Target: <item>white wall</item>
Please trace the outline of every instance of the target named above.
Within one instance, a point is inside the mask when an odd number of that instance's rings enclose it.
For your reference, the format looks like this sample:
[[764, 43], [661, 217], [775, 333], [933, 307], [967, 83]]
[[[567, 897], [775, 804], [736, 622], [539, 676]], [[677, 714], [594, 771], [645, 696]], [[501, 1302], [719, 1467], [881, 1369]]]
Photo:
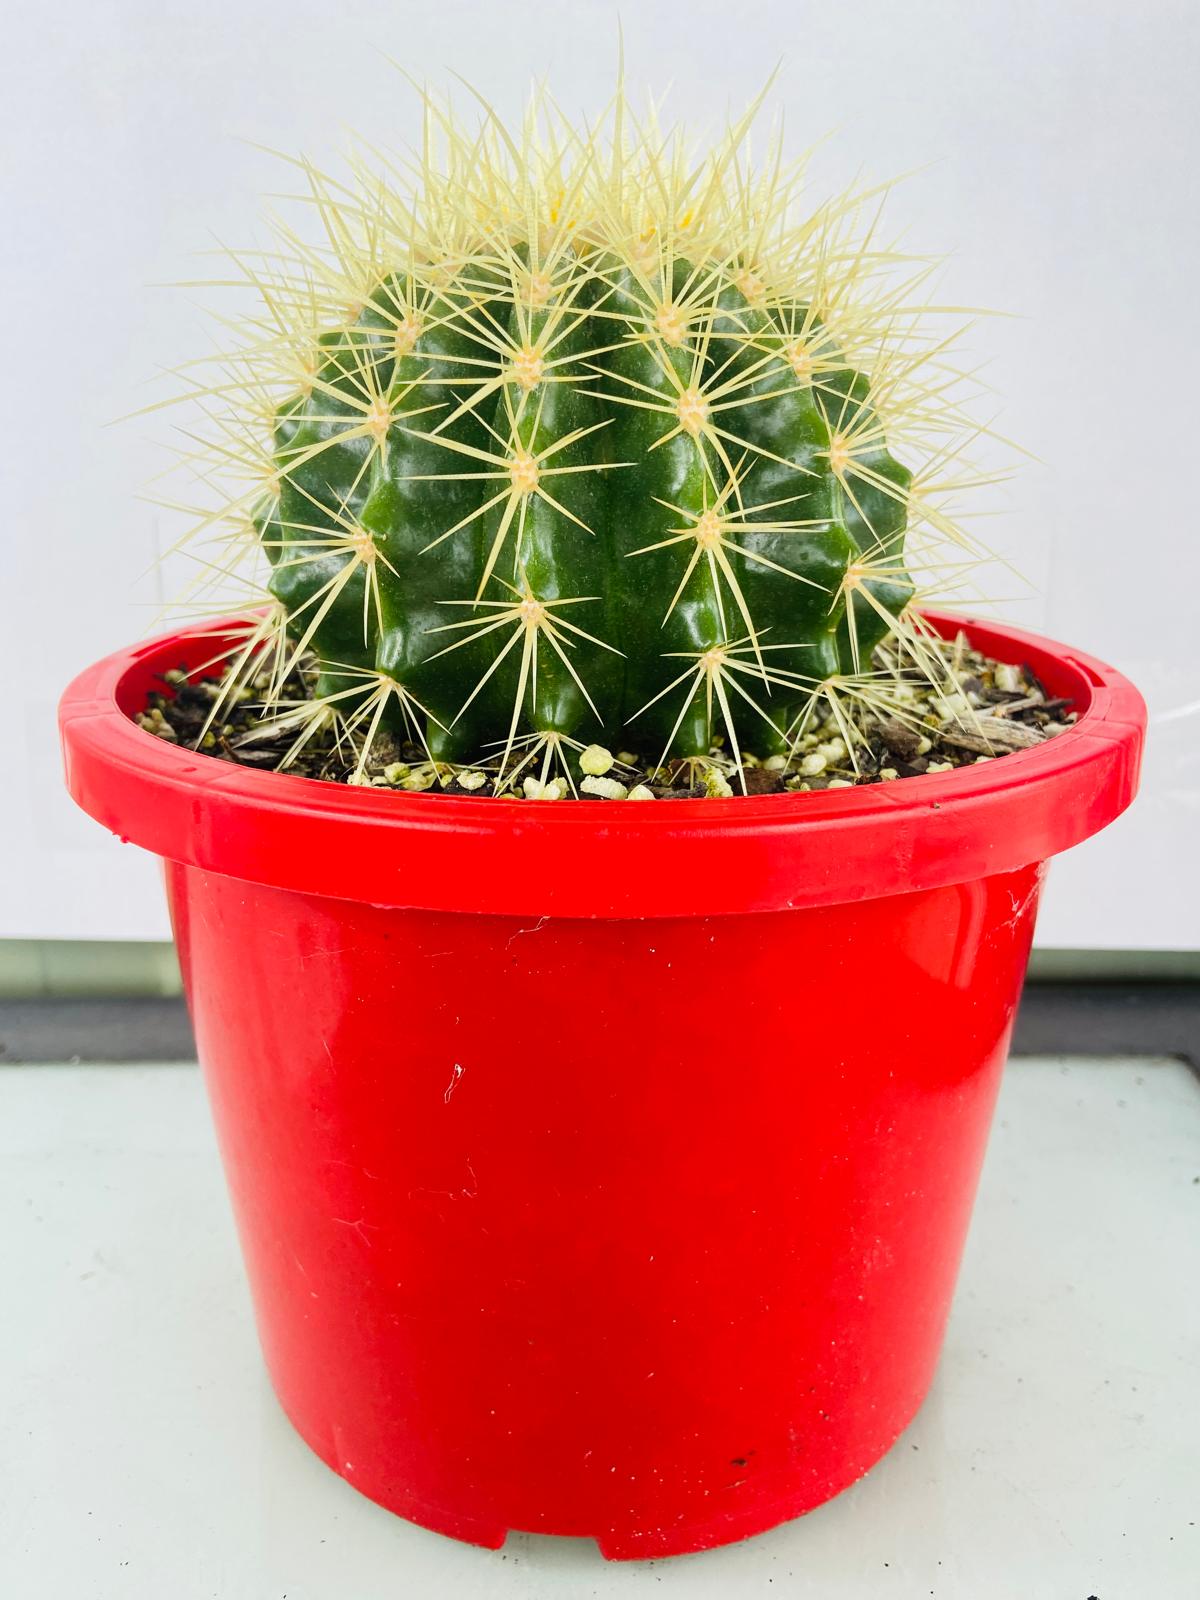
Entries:
[[0, 143], [9, 164], [0, 260], [6, 374], [0, 390], [3, 634], [11, 716], [0, 808], [3, 873], [0, 937], [153, 937], [165, 931], [152, 862], [104, 837], [61, 794], [51, 713], [61, 684], [88, 660], [137, 636], [152, 621], [156, 578], [138, 579], [173, 532], [136, 494], [158, 467], [162, 424], [104, 425], [145, 402], [154, 372], [207, 350], [210, 330], [188, 294], [150, 285], [212, 274], [214, 263], [195, 259], [214, 236], [240, 243], [254, 235], [258, 193], [281, 187], [282, 169], [245, 140], [326, 160], [347, 124], [384, 141], [415, 134], [414, 101], [386, 55], [437, 81], [454, 68], [513, 112], [532, 74], [547, 72], [566, 106], [598, 111], [612, 82], [618, 12], [623, 12], [630, 87], [674, 85], [673, 108], [700, 122], [749, 96], [782, 53], [779, 93], [797, 148], [836, 131], [818, 170], [834, 185], [861, 169], [880, 177], [924, 167], [893, 201], [916, 249], [955, 251], [946, 286], [951, 298], [1017, 313], [982, 327], [975, 343], [1004, 402], [1003, 425], [1046, 463], [1023, 468], [990, 541], [1015, 558], [1035, 587], [1003, 612], [1117, 662], [1140, 683], [1155, 713], [1143, 796], [1131, 816], [1057, 864], [1040, 934], [1047, 946], [1178, 948], [1200, 946], [1195, 837], [1200, 821], [1200, 673], [1197, 669], [1194, 468], [1197, 308], [1200, 8], [1191, 0], [906, 0], [857, 0], [838, 6], [790, 0], [529, 3], [410, 4], [408, 0], [62, 0], [56, 7], [11, 7], [5, 20]]

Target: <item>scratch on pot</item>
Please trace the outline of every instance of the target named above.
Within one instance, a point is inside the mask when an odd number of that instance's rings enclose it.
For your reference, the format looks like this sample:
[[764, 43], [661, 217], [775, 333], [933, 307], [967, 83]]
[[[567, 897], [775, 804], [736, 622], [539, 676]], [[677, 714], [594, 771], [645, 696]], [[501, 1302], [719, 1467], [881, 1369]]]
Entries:
[[336, 1224], [348, 1227], [357, 1234], [370, 1249], [372, 1245], [366, 1231], [368, 1227], [374, 1226], [365, 1223], [365, 1219], [361, 1218], [352, 1220], [334, 1217], [330, 1219]]
[[461, 1063], [454, 1062], [450, 1079], [443, 1096], [444, 1103], [448, 1104], [455, 1089], [465, 1070]]
[[506, 943], [506, 949], [510, 948], [515, 939], [524, 934], [534, 933], [540, 930], [549, 920], [549, 915], [543, 915], [531, 928], [520, 928], [510, 937]]
[[459, 1189], [447, 1190], [421, 1186], [409, 1190], [408, 1197], [410, 1202], [418, 1196], [430, 1196], [450, 1199], [478, 1197], [478, 1180], [472, 1163], [467, 1159], [466, 1165], [470, 1178], [470, 1186], [464, 1185]]
[[354, 1172], [359, 1173], [364, 1177], [373, 1181], [382, 1181], [379, 1175], [371, 1173], [366, 1167], [356, 1162], [333, 1158], [328, 1158], [327, 1164], [331, 1166], [342, 1167]]
[[1032, 886], [1022, 897], [1009, 892], [1011, 904], [1011, 914], [1001, 926], [1005, 928], [1014, 928], [1034, 901], [1042, 885], [1045, 874], [1042, 868], [1037, 872]]

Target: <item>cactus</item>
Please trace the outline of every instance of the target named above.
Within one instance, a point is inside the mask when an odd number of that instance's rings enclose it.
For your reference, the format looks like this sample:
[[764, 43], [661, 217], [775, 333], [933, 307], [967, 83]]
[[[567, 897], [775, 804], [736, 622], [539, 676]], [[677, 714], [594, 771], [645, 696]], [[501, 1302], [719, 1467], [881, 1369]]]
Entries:
[[[250, 486], [225, 507], [235, 550], [266, 554], [272, 603], [241, 647], [243, 664], [272, 643], [280, 682], [306, 651], [318, 660], [317, 699], [279, 712], [296, 720], [300, 741], [332, 719], [366, 752], [384, 728], [421, 744], [437, 763], [493, 761], [515, 773], [537, 752], [575, 774], [585, 745], [644, 750], [658, 764], [705, 765], [716, 742], [742, 777], [746, 758], [790, 753], [816, 703], [846, 707], [845, 731], [853, 747], [854, 704], [886, 705], [894, 680], [872, 658], [889, 636], [905, 661], [939, 670], [915, 608], [904, 543], [910, 527], [964, 541], [937, 506], [936, 478], [962, 425], [941, 357], [890, 277], [896, 259], [856, 227], [870, 197], [846, 197], [795, 221], [800, 176], [775, 149], [757, 174], [747, 162], [748, 116], [699, 164], [679, 137], [636, 122], [618, 94], [607, 135], [574, 133], [553, 114], [533, 115], [515, 138], [489, 112], [473, 135], [431, 101], [417, 184], [406, 190], [365, 171], [351, 188], [304, 169], [330, 244], [323, 253], [285, 232], [287, 267], [249, 272], [265, 304], [262, 321], [225, 382], [241, 396], [217, 448], [249, 468]], [[925, 458], [917, 476], [892, 453], [894, 435]], [[266, 445], [244, 441], [268, 417]]]

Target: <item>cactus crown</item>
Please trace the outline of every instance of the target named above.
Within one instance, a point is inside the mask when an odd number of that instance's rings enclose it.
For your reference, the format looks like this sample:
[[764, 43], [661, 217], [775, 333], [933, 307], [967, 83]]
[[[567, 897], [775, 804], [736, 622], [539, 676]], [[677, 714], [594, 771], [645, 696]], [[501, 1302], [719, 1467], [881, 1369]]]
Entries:
[[[856, 707], [889, 704], [898, 662], [937, 675], [941, 661], [913, 607], [917, 572], [968, 565], [972, 546], [942, 508], [965, 423], [944, 341], [915, 302], [927, 265], [903, 267], [876, 239], [878, 191], [849, 194], [809, 212], [800, 205], [803, 165], [785, 162], [777, 135], [756, 167], [748, 154], [752, 109], [700, 160], [680, 133], [635, 116], [619, 92], [602, 127], [577, 131], [542, 96], [514, 134], [488, 111], [470, 132], [442, 103], [426, 99], [423, 148], [409, 161], [368, 154], [341, 183], [298, 163], [326, 237], [321, 249], [280, 223], [278, 249], [240, 265], [261, 296], [261, 314], [213, 388], [202, 482], [237, 474], [233, 497], [201, 512], [202, 529], [223, 525], [220, 573], [258, 559], [272, 601], [250, 621], [233, 665], [245, 669], [272, 651], [277, 685], [307, 652], [319, 662], [316, 700], [277, 708], [302, 741], [331, 720], [366, 753], [382, 728], [418, 741], [435, 761], [493, 760], [514, 773], [537, 753], [572, 768], [585, 744], [638, 749], [659, 762], [705, 763], [716, 740], [739, 772], [746, 754], [788, 753], [816, 705], [834, 706], [853, 750]], [[873, 654], [891, 636], [890, 668]]]

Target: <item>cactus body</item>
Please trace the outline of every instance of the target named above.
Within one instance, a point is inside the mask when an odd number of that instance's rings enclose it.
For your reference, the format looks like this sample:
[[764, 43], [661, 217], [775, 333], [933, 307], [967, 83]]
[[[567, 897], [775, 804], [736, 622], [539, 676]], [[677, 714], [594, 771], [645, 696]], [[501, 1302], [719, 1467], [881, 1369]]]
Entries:
[[[289, 391], [270, 370], [272, 417], [267, 483], [250, 516], [293, 654], [316, 653], [319, 696], [360, 738], [386, 727], [420, 741], [437, 760], [477, 761], [542, 741], [562, 753], [590, 743], [700, 760], [722, 741], [736, 762], [787, 749], [814, 691], [870, 677], [872, 650], [888, 632], [904, 633], [913, 586], [905, 566], [905, 532], [916, 499], [909, 470], [891, 453], [883, 415], [897, 388], [862, 367], [871, 341], [841, 304], [840, 251], [858, 272], [868, 256], [847, 251], [836, 213], [794, 227], [785, 220], [793, 182], [741, 170], [741, 129], [707, 163], [687, 171], [676, 146], [626, 135], [620, 106], [608, 151], [594, 138], [511, 141], [489, 121], [473, 143], [446, 122], [449, 165], [435, 177], [427, 159], [424, 193], [343, 200], [313, 178], [335, 253], [314, 291], [312, 267], [265, 292], [273, 321], [284, 322]], [[261, 353], [248, 358], [261, 405]]]

